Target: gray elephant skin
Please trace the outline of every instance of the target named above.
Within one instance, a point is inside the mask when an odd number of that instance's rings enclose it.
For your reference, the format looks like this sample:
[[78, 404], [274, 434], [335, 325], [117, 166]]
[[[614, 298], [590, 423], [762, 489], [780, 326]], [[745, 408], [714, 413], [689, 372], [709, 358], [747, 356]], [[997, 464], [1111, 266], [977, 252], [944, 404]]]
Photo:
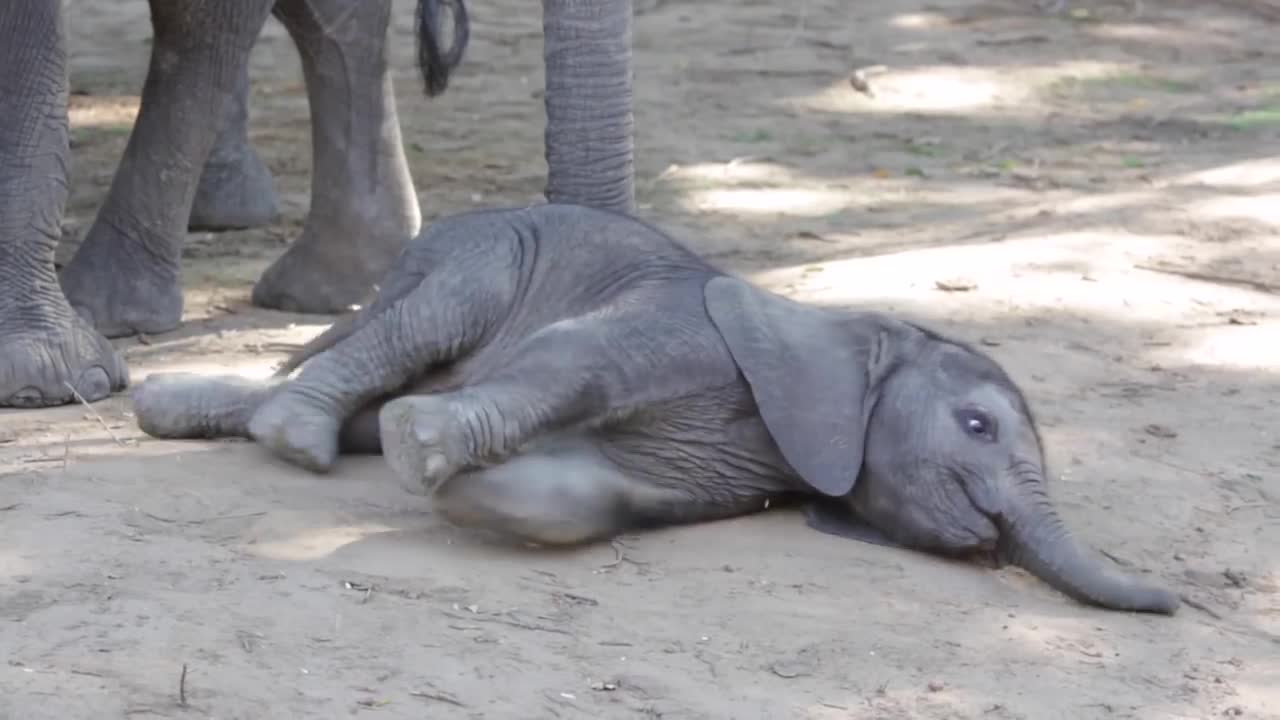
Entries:
[[[420, 210], [404, 152], [385, 50], [392, 0], [151, 0], [153, 43], [139, 114], [104, 202], [76, 254], [59, 273], [53, 262], [68, 189], [67, 49], [60, 0], [6, 0], [0, 14], [0, 217], [0, 406], [33, 407], [63, 404], [79, 397], [93, 402], [128, 386], [128, 368], [106, 338], [166, 332], [180, 325], [183, 307], [180, 255], [187, 228], [245, 227], [269, 222], [276, 213], [271, 177], [247, 139], [248, 56], [270, 13], [283, 23], [300, 53], [310, 106], [313, 164], [311, 207], [300, 236], [267, 268], [252, 291], [254, 305], [298, 312], [335, 313], [367, 301], [377, 281], [421, 227]], [[631, 0], [544, 0], [547, 199], [628, 211], [632, 205]], [[418, 0], [419, 59], [429, 95], [443, 91], [465, 48], [468, 24], [462, 0]], [[445, 9], [454, 17], [452, 44], [440, 37]]]
[[888, 315], [823, 308], [792, 301], [721, 272], [660, 231], [623, 213], [551, 203], [524, 209], [478, 211], [439, 220], [412, 242], [386, 277], [378, 298], [311, 349], [295, 376], [263, 380], [178, 373], [151, 376], [134, 391], [135, 414], [143, 431], [161, 438], [246, 437], [306, 469], [327, 471], [340, 453], [381, 453], [409, 491], [432, 496], [435, 509], [454, 523], [537, 544], [564, 545], [601, 540], [629, 530], [731, 517], [789, 501], [813, 502], [809, 524], [827, 532], [952, 556], [986, 553], [1019, 565], [1076, 599], [1106, 608], [1172, 614], [1180, 602], [1172, 592], [1114, 573], [1072, 538], [1048, 498], [1041, 440], [1023, 395], [997, 363], [972, 348]]

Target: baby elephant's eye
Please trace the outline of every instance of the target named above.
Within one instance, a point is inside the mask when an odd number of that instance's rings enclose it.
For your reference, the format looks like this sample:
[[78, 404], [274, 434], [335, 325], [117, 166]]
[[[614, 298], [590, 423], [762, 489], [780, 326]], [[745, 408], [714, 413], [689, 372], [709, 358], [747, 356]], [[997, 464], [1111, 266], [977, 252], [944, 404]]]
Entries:
[[987, 440], [996, 440], [996, 424], [993, 418], [984, 412], [975, 408], [964, 408], [957, 412], [957, 419], [968, 434], [976, 438]]

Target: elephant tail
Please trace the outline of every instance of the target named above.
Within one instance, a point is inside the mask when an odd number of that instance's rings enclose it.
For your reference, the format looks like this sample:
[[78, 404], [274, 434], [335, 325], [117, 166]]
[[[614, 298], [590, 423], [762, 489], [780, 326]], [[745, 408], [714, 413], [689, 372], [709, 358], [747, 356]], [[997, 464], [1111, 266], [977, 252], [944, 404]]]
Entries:
[[[431, 98], [440, 95], [447, 88], [450, 71], [460, 64], [469, 40], [469, 19], [464, 0], [418, 0], [416, 17], [418, 65], [423, 77], [426, 95]], [[453, 33], [452, 42], [447, 49], [442, 46], [441, 27], [444, 10], [448, 10], [453, 22]]]
[[327, 329], [309, 341], [281, 364], [273, 374], [272, 378], [285, 378], [309, 359], [333, 346], [350, 335], [360, 327], [361, 311], [352, 311], [341, 316]]

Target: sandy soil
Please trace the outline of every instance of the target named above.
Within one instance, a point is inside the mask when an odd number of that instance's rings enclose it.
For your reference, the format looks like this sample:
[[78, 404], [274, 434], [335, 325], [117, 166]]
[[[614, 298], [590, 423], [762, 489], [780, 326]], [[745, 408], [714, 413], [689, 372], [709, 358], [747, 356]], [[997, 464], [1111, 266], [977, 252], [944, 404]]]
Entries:
[[[349, 460], [323, 478], [282, 465], [247, 443], [160, 442], [139, 435], [124, 396], [94, 405], [0, 415], [0, 718], [322, 718], [1144, 718], [1280, 717], [1280, 93], [1279, 12], [1266, 3], [1185, 0], [1137, 5], [1076, 0], [1074, 16], [1042, 17], [1029, 0], [808, 0], [795, 4], [714, 0], [636, 0], [638, 168], [642, 212], [724, 265], [801, 298], [893, 310], [988, 347], [1025, 387], [1044, 424], [1059, 504], [1078, 533], [1122, 563], [1178, 588], [1190, 602], [1175, 618], [1129, 616], [1081, 607], [1014, 569], [996, 571], [816, 535], [789, 511], [645, 535], [571, 552], [533, 552], [485, 546], [433, 519], [423, 500], [400, 493], [378, 459]], [[411, 0], [398, 0], [393, 48], [406, 142], [427, 217], [478, 206], [525, 203], [542, 189], [539, 4], [522, 0], [473, 0], [473, 43], [465, 69], [444, 99], [425, 101], [411, 63]], [[295, 50], [273, 20], [254, 53], [253, 137], [277, 177], [286, 217], [270, 229], [189, 238], [187, 324], [170, 335], [121, 341], [136, 379], [156, 370], [229, 368], [260, 374], [330, 320], [250, 309], [249, 283], [299, 230], [308, 202], [308, 114]], [[75, 144], [67, 252], [91, 222], [127, 138], [149, 51], [145, 3], [70, 0]], [[853, 88], [850, 72], [865, 67], [871, 96]]]

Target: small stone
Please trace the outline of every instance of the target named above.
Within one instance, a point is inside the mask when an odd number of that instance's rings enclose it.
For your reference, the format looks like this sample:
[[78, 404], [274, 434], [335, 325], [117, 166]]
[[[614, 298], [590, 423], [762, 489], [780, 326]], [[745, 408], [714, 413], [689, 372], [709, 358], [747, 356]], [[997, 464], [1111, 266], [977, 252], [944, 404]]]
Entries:
[[927, 687], [930, 692], [939, 692], [943, 690], [945, 686], [942, 682], [934, 680], [928, 683]]

